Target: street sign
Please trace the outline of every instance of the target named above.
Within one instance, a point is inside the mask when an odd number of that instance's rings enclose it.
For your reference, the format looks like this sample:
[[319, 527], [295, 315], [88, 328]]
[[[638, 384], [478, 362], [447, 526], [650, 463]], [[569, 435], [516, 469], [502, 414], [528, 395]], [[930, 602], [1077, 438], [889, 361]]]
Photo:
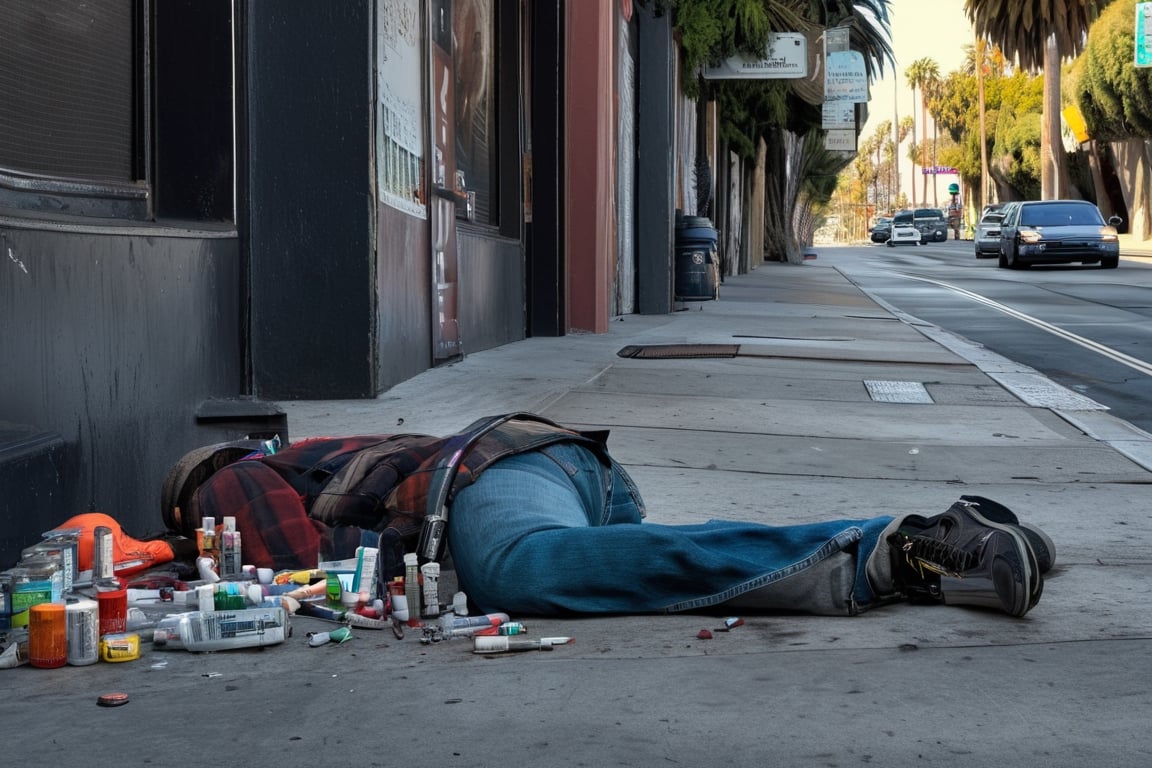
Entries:
[[1152, 2], [1137, 2], [1135, 14], [1135, 67], [1152, 67]]
[[922, 175], [959, 175], [959, 171], [955, 167], [941, 166], [931, 166], [921, 168]]
[[706, 67], [701, 74], [706, 79], [789, 79], [806, 77], [808, 73], [807, 39], [803, 33], [771, 33], [764, 57], [759, 59], [740, 56], [732, 56], [715, 67]]
[[839, 101], [864, 102], [869, 101], [866, 70], [863, 54], [857, 51], [830, 51], [826, 53], [825, 102]]
[[833, 102], [824, 102], [822, 106], [822, 128], [826, 130], [841, 129], [855, 129], [856, 125], [855, 112], [855, 102], [849, 101], [835, 101]]
[[825, 149], [833, 151], [840, 151], [855, 152], [857, 148], [856, 141], [856, 131], [854, 130], [830, 130], [826, 132], [825, 141]]
[[1062, 110], [1062, 115], [1066, 123], [1076, 139], [1080, 143], [1084, 143], [1090, 140], [1091, 137], [1088, 131], [1086, 121], [1079, 108], [1076, 104], [1072, 104]]

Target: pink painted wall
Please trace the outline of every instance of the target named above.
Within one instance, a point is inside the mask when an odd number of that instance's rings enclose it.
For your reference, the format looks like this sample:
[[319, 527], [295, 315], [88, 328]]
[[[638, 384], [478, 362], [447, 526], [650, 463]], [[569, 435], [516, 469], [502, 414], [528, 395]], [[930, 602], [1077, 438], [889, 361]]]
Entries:
[[567, 313], [569, 330], [602, 333], [607, 332], [614, 253], [615, 176], [613, 154], [616, 55], [614, 40], [619, 0], [580, 0], [567, 4], [566, 127], [566, 253]]

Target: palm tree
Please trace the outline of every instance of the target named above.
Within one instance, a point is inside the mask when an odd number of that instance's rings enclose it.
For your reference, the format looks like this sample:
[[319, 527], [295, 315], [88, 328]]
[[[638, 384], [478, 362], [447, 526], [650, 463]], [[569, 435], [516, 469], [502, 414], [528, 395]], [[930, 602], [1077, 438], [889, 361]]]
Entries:
[[1042, 68], [1044, 77], [1043, 108], [1041, 139], [1041, 198], [1048, 199], [1064, 197], [1067, 193], [1065, 156], [1060, 142], [1060, 66], [1063, 59], [1073, 58], [1083, 50], [1089, 27], [1110, 0], [1078, 0], [1072, 3], [1065, 0], [965, 0], [965, 11], [974, 25], [977, 37], [988, 39], [1002, 50], [1006, 57], [1016, 59], [1022, 68], [1034, 71]]
[[[926, 57], [915, 61], [905, 70], [905, 77], [908, 84], [914, 91], [918, 90], [920, 94], [921, 110], [921, 136], [922, 140], [920, 145], [921, 155], [922, 181], [922, 202], [927, 205], [927, 191], [928, 175], [922, 172], [927, 166], [927, 101], [928, 93], [939, 79], [940, 74], [938, 64], [930, 58]], [[913, 199], [915, 197], [913, 184]]]
[[981, 170], [979, 195], [973, 202], [977, 211], [983, 206], [995, 202], [993, 190], [990, 183], [986, 113], [986, 81], [990, 76], [997, 79], [1003, 76], [1003, 55], [996, 46], [989, 46], [986, 40], [977, 35], [973, 45], [965, 45], [965, 58], [962, 68], [963, 73], [976, 77], [978, 92], [978, 110]]
[[[910, 134], [914, 137], [915, 122], [914, 117], [910, 115], [906, 115], [898, 120], [895, 139], [894, 154], [894, 166], [895, 184], [894, 207], [900, 207], [901, 187], [901, 182], [899, 174], [898, 162], [899, 148]], [[913, 198], [914, 196], [914, 184], [913, 186]]]

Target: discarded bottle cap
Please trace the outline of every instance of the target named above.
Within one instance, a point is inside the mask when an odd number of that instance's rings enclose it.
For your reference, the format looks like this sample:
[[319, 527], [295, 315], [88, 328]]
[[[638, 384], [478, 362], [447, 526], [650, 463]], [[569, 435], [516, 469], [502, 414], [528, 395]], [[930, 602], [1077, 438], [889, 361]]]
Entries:
[[104, 707], [116, 707], [124, 705], [129, 702], [129, 694], [118, 692], [102, 694], [97, 700], [98, 705]]

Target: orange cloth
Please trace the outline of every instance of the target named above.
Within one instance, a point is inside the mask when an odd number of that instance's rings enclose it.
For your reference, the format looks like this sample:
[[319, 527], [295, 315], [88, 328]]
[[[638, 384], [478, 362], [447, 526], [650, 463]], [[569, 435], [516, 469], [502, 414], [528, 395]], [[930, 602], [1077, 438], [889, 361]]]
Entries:
[[130, 575], [173, 560], [174, 552], [170, 544], [162, 540], [144, 541], [137, 540], [124, 533], [119, 523], [109, 515], [97, 512], [76, 515], [58, 526], [54, 530], [78, 529], [80, 533], [78, 543], [78, 569], [84, 571], [93, 569], [95, 528], [102, 526], [112, 529], [113, 573], [117, 576]]

